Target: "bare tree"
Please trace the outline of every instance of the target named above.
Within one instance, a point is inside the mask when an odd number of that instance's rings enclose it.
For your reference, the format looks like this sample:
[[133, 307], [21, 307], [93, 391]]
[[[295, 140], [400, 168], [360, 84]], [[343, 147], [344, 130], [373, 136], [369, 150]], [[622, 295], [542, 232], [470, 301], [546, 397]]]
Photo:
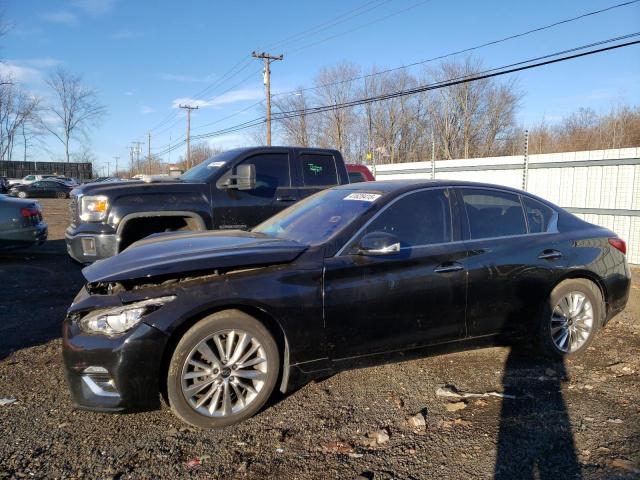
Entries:
[[[343, 152], [345, 156], [349, 157], [354, 143], [356, 119], [356, 113], [354, 109], [348, 108], [339, 109], [335, 108], [314, 116], [318, 131], [318, 146], [335, 148]], [[342, 63], [333, 67], [323, 68], [315, 78], [316, 94], [316, 103], [320, 105], [338, 105], [356, 98], [356, 90], [354, 84], [349, 80], [358, 75], [360, 69], [351, 63]]]
[[311, 106], [309, 99], [302, 88], [289, 95], [280, 96], [273, 99], [273, 105], [278, 113], [299, 111], [302, 113], [295, 115], [283, 115], [278, 119], [277, 114], [276, 116], [278, 127], [282, 132], [285, 142], [290, 145], [301, 146], [306, 147], [311, 146], [313, 133], [311, 129], [312, 125], [308, 116], [304, 111]]
[[43, 126], [65, 146], [65, 161], [70, 162], [70, 140], [78, 133], [98, 124], [107, 111], [99, 102], [95, 90], [82, 84], [82, 77], [71, 73], [63, 68], [58, 68], [47, 78], [47, 83], [53, 92], [55, 100], [45, 108], [55, 120], [51, 122], [44, 122]]
[[37, 116], [39, 102], [39, 98], [26, 92], [21, 86], [17, 84], [9, 77], [0, 78], [0, 158], [11, 161], [17, 135], [18, 136], [27, 123], [34, 123]]

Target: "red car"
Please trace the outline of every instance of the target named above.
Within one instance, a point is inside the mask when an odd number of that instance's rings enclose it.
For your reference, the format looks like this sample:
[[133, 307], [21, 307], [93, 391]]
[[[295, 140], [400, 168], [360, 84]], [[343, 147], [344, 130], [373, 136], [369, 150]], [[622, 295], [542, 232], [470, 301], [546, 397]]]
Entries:
[[350, 183], [354, 183], [371, 181], [375, 181], [375, 178], [369, 169], [365, 165], [357, 164], [346, 164], [347, 169]]

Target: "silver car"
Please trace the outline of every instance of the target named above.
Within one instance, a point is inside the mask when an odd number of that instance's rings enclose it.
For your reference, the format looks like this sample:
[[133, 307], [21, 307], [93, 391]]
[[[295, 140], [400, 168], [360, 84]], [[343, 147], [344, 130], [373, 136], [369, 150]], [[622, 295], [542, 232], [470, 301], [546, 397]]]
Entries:
[[0, 249], [21, 248], [42, 244], [46, 241], [48, 233], [48, 226], [43, 220], [41, 207], [38, 202], [31, 200], [26, 200], [15, 198], [0, 194]]

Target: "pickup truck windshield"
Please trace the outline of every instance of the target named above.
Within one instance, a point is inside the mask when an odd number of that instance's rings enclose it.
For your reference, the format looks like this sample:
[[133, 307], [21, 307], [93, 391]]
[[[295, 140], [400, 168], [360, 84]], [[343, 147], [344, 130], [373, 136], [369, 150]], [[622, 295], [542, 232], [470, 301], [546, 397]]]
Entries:
[[227, 151], [214, 156], [193, 167], [180, 176], [180, 179], [191, 182], [207, 182], [214, 173], [224, 167], [227, 162], [235, 157], [236, 153], [232, 151]]
[[253, 232], [295, 241], [309, 245], [313, 245], [322, 243], [343, 229], [364, 212], [372, 208], [373, 204], [382, 195], [378, 193], [339, 189], [322, 191], [303, 200], [267, 220], [254, 228]]

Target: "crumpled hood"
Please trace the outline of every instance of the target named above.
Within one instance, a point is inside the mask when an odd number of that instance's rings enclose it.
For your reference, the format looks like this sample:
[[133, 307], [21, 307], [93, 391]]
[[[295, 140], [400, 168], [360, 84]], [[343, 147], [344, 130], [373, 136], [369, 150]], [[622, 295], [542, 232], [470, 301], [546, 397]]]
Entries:
[[83, 274], [89, 283], [119, 281], [232, 267], [259, 266], [291, 262], [308, 247], [292, 241], [258, 235], [253, 232], [235, 231], [173, 232], [153, 235], [135, 243], [118, 255], [99, 261], [83, 269]]

